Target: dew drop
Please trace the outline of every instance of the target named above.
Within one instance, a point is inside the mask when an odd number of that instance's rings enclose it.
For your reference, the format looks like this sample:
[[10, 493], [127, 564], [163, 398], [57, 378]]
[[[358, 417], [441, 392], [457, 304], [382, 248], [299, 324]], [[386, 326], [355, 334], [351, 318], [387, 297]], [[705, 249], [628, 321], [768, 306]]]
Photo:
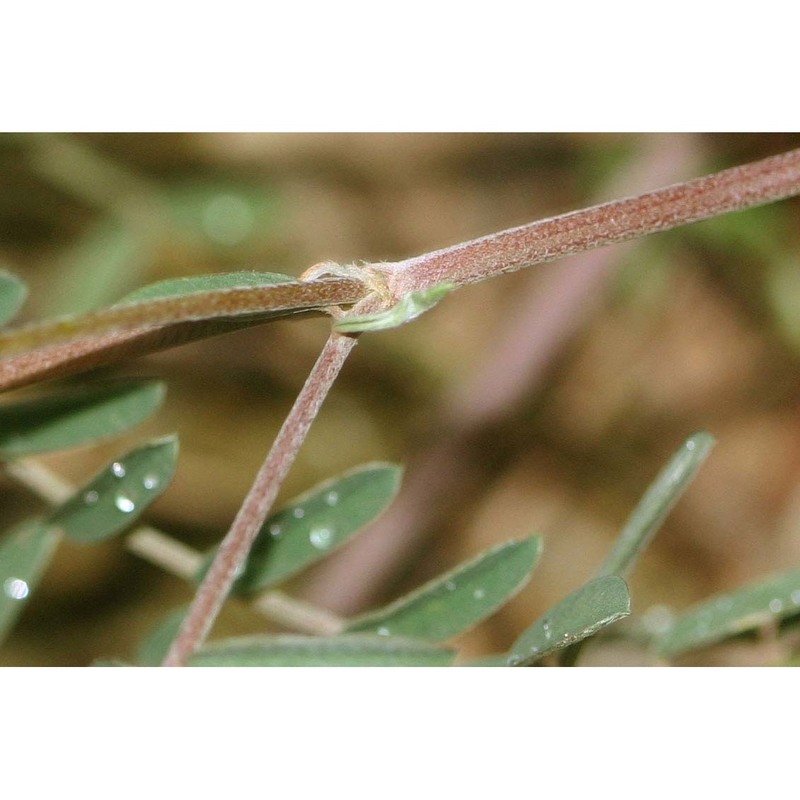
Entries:
[[695, 442], [692, 440], [686, 442], [686, 449], [691, 451], [695, 449]]
[[796, 605], [800, 605], [800, 590], [793, 590], [790, 596], [791, 597], [791, 601]]
[[85, 493], [83, 498], [84, 502], [88, 505], [92, 505], [96, 503], [99, 498], [98, 491], [90, 490]]
[[118, 494], [115, 498], [115, 505], [117, 509], [124, 513], [130, 513], [135, 510], [135, 503], [130, 498], [123, 494]]
[[293, 516], [298, 519], [304, 518], [305, 514], [305, 510], [302, 508], [298, 507], [293, 510]]
[[271, 536], [275, 539], [280, 539], [282, 535], [282, 530], [279, 524], [274, 523], [269, 526], [269, 532]]
[[776, 599], [771, 600], [769, 604], [769, 608], [771, 612], [776, 614], [783, 610], [783, 602], [778, 598], [774, 598]]
[[315, 528], [310, 532], [309, 537], [310, 542], [315, 548], [323, 550], [328, 548], [332, 542], [333, 531], [329, 528], [323, 527], [321, 528]]
[[160, 482], [158, 475], [150, 473], [146, 475], [143, 479], [143, 485], [145, 489], [150, 490], [157, 488]]
[[390, 631], [388, 628], [384, 627], [379, 627], [376, 632], [379, 636], [388, 636], [390, 635]]
[[453, 591], [456, 589], [456, 585], [454, 581], [450, 580], [447, 580], [445, 584], [447, 591]]
[[473, 597], [475, 600], [479, 600], [483, 598], [485, 595], [485, 590], [478, 588], [473, 591]]
[[334, 491], [329, 491], [326, 496], [325, 501], [328, 506], [334, 506], [338, 503], [339, 497], [338, 492]]
[[124, 466], [119, 462], [114, 462], [111, 467], [111, 470], [114, 476], [118, 478], [123, 478], [126, 474], [126, 470]]
[[17, 600], [21, 600], [27, 597], [29, 593], [29, 588], [27, 582], [18, 578], [7, 578], [4, 583], [4, 592], [9, 599]]

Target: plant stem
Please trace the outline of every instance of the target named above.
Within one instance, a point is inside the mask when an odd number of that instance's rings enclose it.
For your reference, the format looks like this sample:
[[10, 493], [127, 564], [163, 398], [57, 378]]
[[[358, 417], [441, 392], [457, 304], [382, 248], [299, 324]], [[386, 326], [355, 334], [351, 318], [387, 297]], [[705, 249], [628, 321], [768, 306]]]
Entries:
[[[478, 496], [487, 480], [485, 461], [476, 442], [487, 425], [506, 425], [524, 397], [536, 394], [572, 336], [583, 327], [602, 300], [628, 248], [642, 247], [642, 241], [625, 243], [616, 248], [599, 248], [575, 256], [558, 268], [529, 271], [518, 295], [504, 313], [496, 329], [487, 333], [487, 346], [483, 359], [475, 365], [472, 375], [452, 387], [423, 438], [426, 446], [408, 457], [402, 487], [393, 504], [346, 548], [328, 557], [304, 586], [304, 596], [314, 603], [347, 615], [357, 613], [374, 604], [396, 575], [407, 569], [424, 542], [446, 530], [445, 521], [464, 511], [464, 497]], [[662, 185], [691, 173], [694, 149], [685, 137], [664, 136], [649, 140], [645, 149], [617, 172], [602, 194], [612, 197], [631, 195], [642, 187]], [[356, 582], [348, 579], [354, 573], [362, 577]]]
[[[280, 591], [270, 589], [252, 600], [251, 607], [269, 619], [291, 630], [313, 635], [332, 635], [339, 632], [344, 626], [344, 621], [329, 611], [295, 599]], [[169, 572], [192, 583], [203, 563], [203, 556], [195, 550], [153, 528], [141, 527], [132, 532], [126, 539], [126, 546], [128, 550]]]
[[375, 264], [370, 266], [384, 273], [389, 290], [398, 298], [409, 292], [424, 289], [447, 281], [465, 285], [597, 247], [620, 242], [731, 212], [782, 199], [800, 193], [800, 148], [789, 152], [634, 197], [611, 202], [521, 226], [393, 264]]
[[253, 607], [265, 616], [291, 630], [313, 635], [324, 636], [336, 635], [343, 630], [345, 622], [342, 618], [325, 609], [319, 607], [288, 596], [279, 590], [271, 590], [264, 593], [253, 600]]
[[105, 334], [141, 328], [240, 317], [259, 314], [287, 314], [305, 310], [317, 310], [327, 306], [354, 303], [363, 298], [367, 292], [363, 282], [355, 279], [330, 279], [308, 282], [294, 281], [257, 287], [233, 288], [157, 298], [143, 302], [118, 305], [77, 316], [67, 316], [40, 323], [0, 332], [0, 357], [5, 357], [42, 347], [46, 347], [88, 337], [99, 337]]
[[203, 564], [203, 557], [201, 553], [153, 528], [147, 527], [139, 527], [126, 537], [125, 545], [127, 550], [157, 566], [165, 571], [186, 581], [193, 582]]
[[281, 485], [289, 471], [315, 417], [346, 359], [357, 342], [355, 338], [332, 333], [298, 396], [214, 560], [195, 596], [186, 618], [163, 663], [164, 666], [183, 666], [196, 649], [204, 642], [276, 498]]

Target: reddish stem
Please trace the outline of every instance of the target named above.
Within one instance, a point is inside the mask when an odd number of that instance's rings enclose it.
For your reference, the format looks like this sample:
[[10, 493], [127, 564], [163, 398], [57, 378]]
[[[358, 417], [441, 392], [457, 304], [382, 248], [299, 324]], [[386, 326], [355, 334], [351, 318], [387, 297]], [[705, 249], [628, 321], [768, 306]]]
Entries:
[[186, 618], [163, 663], [164, 666], [184, 666], [192, 654], [205, 640], [276, 498], [278, 491], [290, 469], [315, 417], [346, 359], [356, 342], [355, 338], [332, 333], [296, 400], [214, 560], [195, 596]]
[[227, 289], [156, 299], [126, 306], [117, 306], [75, 317], [67, 317], [0, 332], [0, 391], [94, 367], [120, 359], [179, 345], [185, 342], [262, 323], [267, 318], [319, 310], [332, 306], [355, 303], [369, 292], [360, 280], [340, 279], [302, 282], [290, 282], [268, 286]]
[[611, 202], [500, 232], [394, 264], [371, 265], [385, 273], [388, 287], [396, 297], [447, 281], [465, 285], [600, 246], [620, 242], [731, 212], [779, 200], [800, 193], [800, 148], [786, 153], [637, 196]]

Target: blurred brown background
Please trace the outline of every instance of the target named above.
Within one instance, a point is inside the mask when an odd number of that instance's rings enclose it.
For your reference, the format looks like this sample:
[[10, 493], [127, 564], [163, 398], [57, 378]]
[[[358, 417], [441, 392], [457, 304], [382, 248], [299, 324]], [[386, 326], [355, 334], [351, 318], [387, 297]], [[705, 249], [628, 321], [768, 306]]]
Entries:
[[[529, 585], [507, 606], [457, 643], [466, 658], [502, 650], [538, 616], [591, 575], [649, 481], [687, 434], [706, 428], [720, 440], [630, 580], [636, 616], [681, 609], [710, 594], [800, 564], [800, 202], [795, 199], [533, 269], [460, 290], [412, 326], [364, 337], [326, 404], [281, 495], [285, 499], [342, 470], [374, 459], [406, 464], [405, 491], [381, 524], [288, 586], [294, 593], [346, 614], [385, 601], [497, 542], [539, 531], [545, 538], [545, 553]], [[22, 321], [110, 303], [134, 287], [168, 277], [252, 268], [297, 274], [318, 261], [393, 261], [526, 222], [696, 176], [800, 146], [800, 134], [174, 134], [6, 135], [0, 136], [0, 264], [28, 281], [31, 291]], [[103, 374], [161, 376], [169, 385], [167, 401], [155, 419], [125, 437], [41, 460], [76, 483], [146, 436], [179, 432], [181, 455], [176, 479], [144, 519], [200, 550], [221, 538], [327, 334], [325, 319], [276, 323], [138, 359]], [[132, 657], [140, 640], [168, 611], [190, 598], [190, 588], [128, 552], [121, 537], [99, 547], [64, 543], [0, 657], [6, 665], [84, 665], [101, 656]], [[779, 653], [768, 641], [723, 646], [694, 657], [692, 663], [774, 663]], [[4, 527], [38, 506], [33, 496], [0, 474]], [[239, 603], [230, 603], [214, 635], [265, 630], [264, 621]], [[622, 642], [587, 649], [587, 663], [647, 663], [647, 655]]]

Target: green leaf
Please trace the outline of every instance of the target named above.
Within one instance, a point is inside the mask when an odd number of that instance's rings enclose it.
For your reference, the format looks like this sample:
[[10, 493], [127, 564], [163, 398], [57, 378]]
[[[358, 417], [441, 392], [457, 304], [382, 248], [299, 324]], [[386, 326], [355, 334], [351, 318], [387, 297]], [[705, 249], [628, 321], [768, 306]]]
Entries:
[[62, 392], [56, 395], [12, 404], [0, 405], [0, 458], [9, 459], [81, 445], [120, 433], [138, 424], [148, 417], [161, 405], [165, 392], [164, 384], [157, 381], [136, 381]]
[[190, 666], [248, 666], [303, 667], [318, 666], [327, 667], [348, 666], [382, 667], [401, 666], [406, 667], [419, 666], [423, 667], [451, 665], [455, 657], [454, 651], [434, 646], [429, 643], [365, 634], [353, 634], [333, 637], [315, 637], [296, 635], [242, 637], [211, 643], [199, 650], [189, 661]]
[[655, 643], [657, 652], [664, 657], [675, 657], [688, 651], [714, 644], [727, 638], [762, 626], [776, 620], [800, 614], [800, 570], [793, 570], [753, 583], [733, 592], [717, 595], [693, 607], [677, 619], [669, 629], [656, 639]]
[[182, 237], [190, 237], [197, 240], [197, 244], [206, 249], [210, 246], [228, 251], [233, 248], [246, 246], [250, 252], [257, 242], [270, 235], [279, 222], [282, 205], [280, 197], [260, 180], [254, 184], [211, 181], [189, 181], [163, 188], [163, 195], [169, 206], [175, 221], [180, 228]]
[[611, 575], [596, 579], [588, 583], [556, 605], [543, 617], [526, 630], [515, 642], [509, 652], [509, 664], [513, 666], [526, 666], [534, 663], [548, 654], [569, 646], [590, 636], [600, 629], [630, 614], [630, 596], [625, 582], [617, 576]]
[[22, 523], [0, 537], [0, 581], [2, 588], [0, 595], [0, 641], [3, 641], [12, 628], [22, 610], [39, 583], [41, 577], [48, 565], [60, 539], [59, 533], [39, 519], [31, 519]]
[[670, 511], [687, 487], [715, 444], [715, 438], [706, 432], [699, 432], [689, 437], [682, 445], [649, 487], [628, 520], [610, 553], [598, 571], [598, 575], [623, 575], [628, 572], [636, 559], [648, 545]]
[[157, 666], [161, 664], [188, 613], [188, 606], [181, 606], [168, 614], [143, 640], [137, 652], [136, 662], [142, 666]]
[[795, 350], [800, 346], [800, 270], [798, 270], [798, 256], [795, 252], [782, 256], [777, 256], [763, 263], [769, 264], [769, 273], [764, 284], [766, 298], [770, 305], [773, 317], [779, 329], [784, 335]]
[[347, 626], [346, 631], [374, 631], [382, 635], [397, 635], [433, 641], [442, 641], [469, 629], [496, 611], [525, 584], [540, 555], [542, 546], [540, 537], [536, 536], [519, 541], [510, 541], [488, 550], [470, 562], [463, 564], [383, 608], [356, 618]]
[[27, 289], [24, 283], [20, 279], [4, 270], [0, 270], [0, 325], [3, 325], [12, 319], [21, 307], [27, 295]]
[[395, 305], [387, 310], [370, 314], [354, 316], [346, 316], [337, 321], [332, 328], [341, 333], [355, 333], [384, 330], [394, 328], [413, 320], [436, 305], [448, 294], [456, 288], [453, 283], [443, 283], [427, 289], [408, 293]]
[[58, 258], [51, 285], [44, 298], [47, 307], [39, 309], [47, 317], [68, 313], [74, 314], [103, 306], [138, 283], [152, 262], [154, 254], [154, 241], [131, 226], [109, 215], [88, 228], [82, 237]]
[[474, 659], [463, 663], [459, 666], [468, 667], [505, 667], [509, 666], [508, 661], [508, 655], [504, 653], [502, 654], [494, 654]]
[[[402, 471], [397, 465], [375, 463], [363, 466], [319, 485], [296, 499], [288, 506], [274, 514], [266, 521], [255, 542], [244, 570], [233, 588], [236, 593], [249, 594], [279, 582], [315, 562], [323, 559], [381, 513], [391, 503], [399, 488]], [[204, 563], [198, 574], [198, 581], [205, 575], [217, 550], [207, 555]]]
[[196, 293], [230, 289], [258, 287], [293, 282], [296, 278], [276, 273], [245, 271], [202, 275], [163, 280], [140, 288], [125, 296], [117, 305], [125, 305], [158, 299]]
[[96, 542], [109, 538], [129, 526], [166, 488], [174, 473], [178, 450], [177, 438], [173, 436], [152, 442], [131, 451], [108, 466], [51, 515], [48, 521], [74, 540], [85, 542]]

